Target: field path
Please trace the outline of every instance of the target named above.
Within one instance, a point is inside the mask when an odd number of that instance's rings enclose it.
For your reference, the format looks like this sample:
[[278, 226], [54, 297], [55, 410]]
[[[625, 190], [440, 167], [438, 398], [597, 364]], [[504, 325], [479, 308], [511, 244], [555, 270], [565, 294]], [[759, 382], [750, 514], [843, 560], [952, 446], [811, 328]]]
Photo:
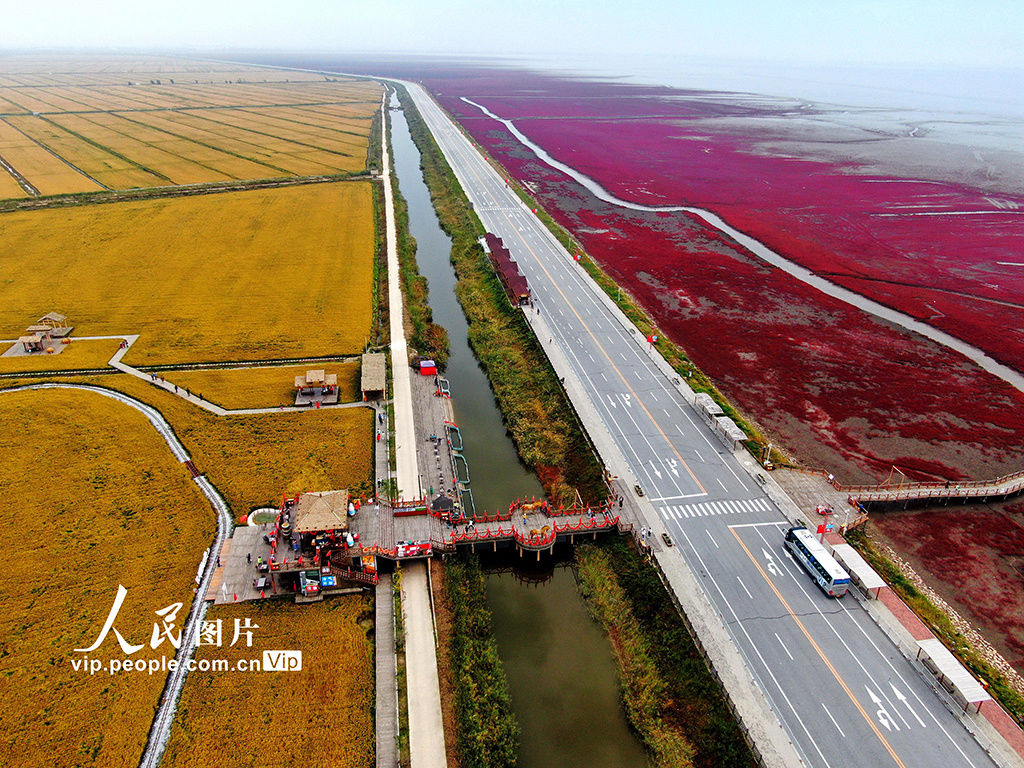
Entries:
[[[192, 472], [194, 480], [211, 503], [217, 519], [217, 532], [208, 553], [200, 563], [200, 579], [190, 611], [182, 630], [182, 642], [176, 654], [177, 667], [168, 673], [162, 697], [151, 727], [145, 751], [140, 761], [140, 768], [156, 768], [160, 761], [169, 736], [177, 705], [188, 672], [186, 662], [192, 655], [197, 645], [199, 628], [208, 608], [205, 596], [216, 565], [217, 555], [233, 526], [229, 510], [223, 499], [206, 477]], [[190, 456], [160, 412], [145, 403], [118, 392], [91, 385], [50, 383], [43, 383], [8, 389], [1, 392], [50, 389], [66, 389], [90, 391], [118, 401], [142, 413], [164, 439], [175, 458], [183, 464], [190, 462]]]

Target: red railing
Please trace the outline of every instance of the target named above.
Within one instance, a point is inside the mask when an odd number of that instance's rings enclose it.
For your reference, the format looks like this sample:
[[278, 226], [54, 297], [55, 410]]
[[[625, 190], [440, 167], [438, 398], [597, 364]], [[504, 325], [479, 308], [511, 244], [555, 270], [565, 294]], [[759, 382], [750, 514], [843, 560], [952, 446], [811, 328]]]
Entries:
[[512, 511], [502, 512], [476, 514], [472, 518], [476, 524], [477, 523], [506, 522], [510, 521], [513, 515]]
[[550, 530], [527, 534], [519, 532], [513, 525], [507, 528], [499, 525], [496, 529], [489, 526], [482, 529], [474, 528], [462, 533], [454, 532], [445, 539], [446, 543], [455, 544], [511, 538], [524, 546], [533, 547], [549, 546], [558, 534], [589, 532], [618, 526], [620, 520], [619, 516], [612, 517], [603, 515], [592, 518], [583, 518], [574, 523], [567, 523], [563, 525], [556, 523], [546, 527]]
[[376, 585], [379, 580], [377, 573], [372, 574], [351, 569], [338, 567], [332, 564], [330, 567], [332, 573], [340, 578], [367, 584]]

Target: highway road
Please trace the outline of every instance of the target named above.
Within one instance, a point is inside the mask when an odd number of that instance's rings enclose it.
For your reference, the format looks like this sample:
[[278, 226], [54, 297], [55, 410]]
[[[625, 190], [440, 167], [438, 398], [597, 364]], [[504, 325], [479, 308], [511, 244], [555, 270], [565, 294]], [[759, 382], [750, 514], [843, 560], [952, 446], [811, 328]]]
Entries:
[[422, 88], [409, 84], [410, 93], [485, 226], [503, 239], [529, 281], [538, 310], [552, 331], [543, 342], [558, 346], [571, 364], [591, 402], [665, 526], [676, 540], [675, 555], [685, 559], [728, 629], [754, 679], [763, 690], [806, 765], [827, 768], [987, 766], [995, 764], [852, 597], [828, 599], [782, 548], [786, 519], [765, 492], [703, 421], [668, 375], [656, 365], [638, 332], [628, 327], [578, 265]]

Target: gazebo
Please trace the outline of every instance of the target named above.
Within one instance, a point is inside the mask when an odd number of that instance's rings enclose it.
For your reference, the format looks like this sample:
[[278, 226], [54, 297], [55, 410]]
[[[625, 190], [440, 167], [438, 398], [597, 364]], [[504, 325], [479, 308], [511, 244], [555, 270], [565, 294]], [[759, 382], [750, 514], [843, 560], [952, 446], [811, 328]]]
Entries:
[[51, 312], [41, 317], [37, 322], [37, 326], [47, 327], [49, 334], [55, 337], [65, 337], [74, 329], [68, 325], [68, 320], [67, 316], [56, 312]]
[[329, 374], [322, 370], [308, 370], [306, 373], [295, 377], [294, 386], [296, 393], [295, 405], [310, 405], [318, 403], [329, 404], [337, 403], [339, 399], [337, 383], [337, 374]]
[[328, 491], [304, 493], [300, 495], [293, 514], [294, 525], [293, 529], [298, 535], [309, 534], [343, 532], [348, 529], [348, 514], [349, 494], [347, 490]]
[[385, 393], [386, 368], [385, 355], [381, 353], [363, 353], [361, 363], [361, 388], [363, 401], [374, 400], [383, 398]]
[[27, 353], [44, 352], [44, 338], [38, 333], [32, 333], [32, 334], [19, 337], [17, 342], [22, 345], [25, 352]]

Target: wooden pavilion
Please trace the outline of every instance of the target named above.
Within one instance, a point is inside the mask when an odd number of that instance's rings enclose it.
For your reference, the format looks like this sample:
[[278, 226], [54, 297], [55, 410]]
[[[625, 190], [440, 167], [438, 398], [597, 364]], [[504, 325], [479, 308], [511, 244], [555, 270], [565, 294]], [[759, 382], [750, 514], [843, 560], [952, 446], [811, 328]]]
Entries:
[[363, 401], [382, 399], [385, 395], [386, 379], [386, 362], [384, 353], [364, 353], [361, 359], [361, 388]]
[[296, 405], [329, 404], [338, 403], [339, 395], [337, 383], [337, 374], [329, 374], [318, 368], [317, 370], [307, 370], [305, 374], [295, 376], [294, 387], [296, 391]]

